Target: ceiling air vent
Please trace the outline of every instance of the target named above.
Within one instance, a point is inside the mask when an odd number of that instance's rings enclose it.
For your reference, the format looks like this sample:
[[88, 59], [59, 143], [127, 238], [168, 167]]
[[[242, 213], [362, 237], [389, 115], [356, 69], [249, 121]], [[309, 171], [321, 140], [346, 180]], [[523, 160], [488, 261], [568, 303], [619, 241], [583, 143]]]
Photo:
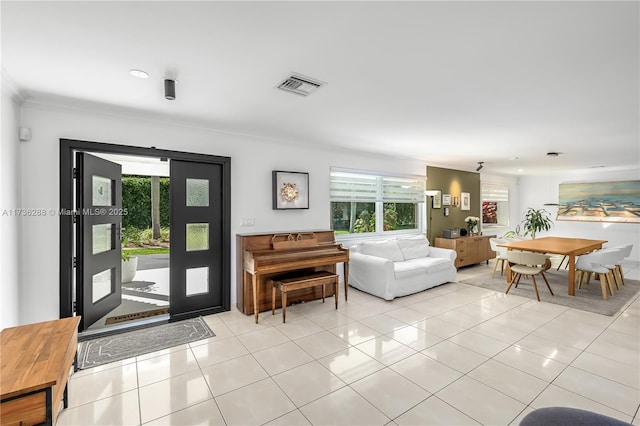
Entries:
[[277, 86], [278, 89], [299, 95], [303, 96], [307, 96], [313, 92], [317, 89], [326, 84], [326, 83], [316, 80], [297, 74], [291, 74]]

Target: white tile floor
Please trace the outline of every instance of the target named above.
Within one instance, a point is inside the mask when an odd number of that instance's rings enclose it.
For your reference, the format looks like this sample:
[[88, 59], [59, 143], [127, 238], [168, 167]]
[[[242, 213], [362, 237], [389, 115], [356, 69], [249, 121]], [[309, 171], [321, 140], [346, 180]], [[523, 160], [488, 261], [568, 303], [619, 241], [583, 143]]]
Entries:
[[[288, 322], [282, 325], [281, 316], [262, 313], [259, 326], [253, 323], [253, 316], [246, 316], [235, 310], [205, 318], [217, 337], [77, 373], [70, 379], [69, 408], [61, 412], [56, 425], [303, 425], [307, 424], [364, 425], [517, 425], [520, 419], [533, 409], [548, 406], [570, 406], [599, 412], [640, 426], [640, 299], [636, 298], [618, 316], [606, 317], [460, 284], [449, 284], [417, 294], [387, 302], [351, 288], [346, 305], [342, 299], [337, 312], [331, 303], [312, 302], [288, 307]], [[492, 263], [459, 270], [459, 280], [469, 275], [491, 273]], [[640, 279], [640, 266], [630, 263], [626, 269], [627, 278]]]

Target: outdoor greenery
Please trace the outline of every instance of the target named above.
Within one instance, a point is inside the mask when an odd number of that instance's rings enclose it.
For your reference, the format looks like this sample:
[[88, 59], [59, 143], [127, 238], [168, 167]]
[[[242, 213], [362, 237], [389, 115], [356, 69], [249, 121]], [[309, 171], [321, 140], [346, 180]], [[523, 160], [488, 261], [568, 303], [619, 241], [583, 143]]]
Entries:
[[[124, 229], [134, 228], [140, 230], [148, 229], [152, 227], [151, 211], [151, 178], [144, 176], [122, 176], [122, 202], [123, 208], [126, 208], [127, 214], [122, 216], [122, 225]], [[170, 182], [169, 178], [160, 178], [160, 221], [161, 227], [168, 227], [170, 223], [170, 209], [169, 205], [170, 201]]]
[[150, 228], [141, 230], [134, 227], [123, 228], [123, 237], [122, 241], [123, 247], [138, 247], [159, 246], [168, 247], [170, 238], [170, 231], [168, 227], [164, 227], [160, 229], [161, 234], [161, 238], [156, 240], [152, 238], [152, 231]]
[[169, 190], [169, 178], [159, 178], [160, 194], [160, 238], [154, 239], [152, 227], [151, 184], [151, 178], [147, 176], [130, 176], [122, 176], [122, 204], [127, 213], [122, 216], [122, 224], [123, 228], [121, 258], [126, 262], [132, 256], [147, 254], [168, 253], [170, 236], [169, 225], [170, 225], [169, 206], [170, 199]]
[[[402, 229], [414, 229], [416, 226], [416, 209], [414, 204], [408, 203], [383, 203], [383, 231], [392, 231]], [[353, 230], [348, 230], [354, 233], [376, 232], [375, 207], [374, 203], [368, 203], [372, 211], [366, 209], [359, 211], [358, 217], [353, 223]], [[332, 203], [335, 205], [347, 203]], [[336, 216], [336, 212], [334, 212], [334, 219]], [[340, 206], [333, 206], [335, 208]]]
[[128, 256], [151, 255], [149, 254], [167, 254], [171, 251], [169, 247], [160, 247], [156, 248], [149, 248], [131, 249], [127, 249], [122, 252], [126, 252]]

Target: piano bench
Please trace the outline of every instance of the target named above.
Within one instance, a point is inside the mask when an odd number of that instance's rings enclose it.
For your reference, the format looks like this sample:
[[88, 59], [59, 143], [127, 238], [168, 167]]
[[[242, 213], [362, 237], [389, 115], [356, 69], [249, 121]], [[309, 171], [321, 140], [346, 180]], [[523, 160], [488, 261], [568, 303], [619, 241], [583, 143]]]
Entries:
[[287, 292], [291, 291], [318, 286], [322, 285], [322, 301], [325, 302], [326, 289], [325, 285], [332, 284], [334, 287], [335, 305], [338, 310], [338, 292], [339, 282], [338, 275], [327, 271], [316, 271], [304, 275], [294, 276], [289, 275], [278, 278], [278, 277], [272, 278], [272, 315], [275, 315], [276, 297], [276, 289], [279, 289], [281, 293], [281, 303], [282, 307], [283, 323], [287, 322], [286, 321]]

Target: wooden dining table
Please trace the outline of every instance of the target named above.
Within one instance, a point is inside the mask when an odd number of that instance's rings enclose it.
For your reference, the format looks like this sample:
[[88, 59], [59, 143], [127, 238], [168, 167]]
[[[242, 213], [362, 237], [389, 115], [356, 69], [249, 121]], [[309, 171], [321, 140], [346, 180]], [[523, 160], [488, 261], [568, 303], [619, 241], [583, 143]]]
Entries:
[[[606, 240], [597, 240], [577, 238], [557, 237], [543, 237], [534, 239], [515, 241], [507, 243], [498, 244], [498, 246], [507, 248], [509, 250], [516, 250], [548, 254], [557, 254], [569, 257], [568, 270], [568, 295], [575, 296], [575, 266], [576, 256], [588, 253], [594, 250], [601, 249], [603, 244], [607, 242]], [[509, 280], [511, 279], [509, 270]]]

